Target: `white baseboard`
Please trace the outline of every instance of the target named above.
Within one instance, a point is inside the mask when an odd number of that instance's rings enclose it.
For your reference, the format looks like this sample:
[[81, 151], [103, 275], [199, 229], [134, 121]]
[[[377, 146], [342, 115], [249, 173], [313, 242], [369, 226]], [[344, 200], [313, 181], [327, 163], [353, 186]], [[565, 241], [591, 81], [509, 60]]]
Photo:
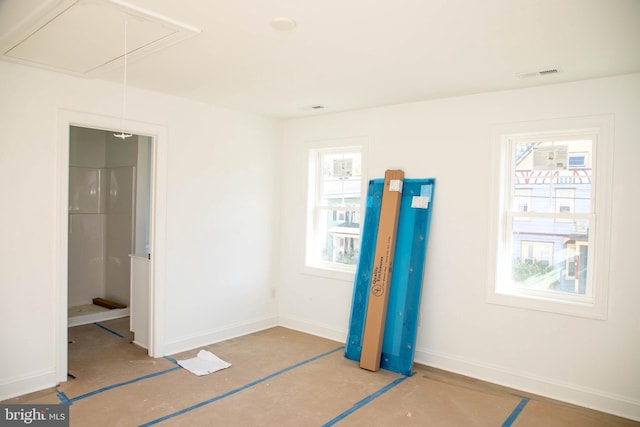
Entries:
[[[540, 377], [521, 371], [510, 370], [455, 356], [417, 348], [414, 357], [414, 362], [492, 383], [588, 408], [635, 420], [640, 422], [640, 402], [634, 400], [571, 384], [562, 383], [549, 378]], [[291, 317], [282, 316], [279, 321], [281, 326], [344, 343], [349, 332], [335, 329], [325, 325], [305, 321]]]
[[52, 368], [44, 371], [31, 373], [25, 376], [9, 378], [7, 382], [0, 384], [0, 401], [50, 388], [57, 385], [55, 369]]
[[170, 355], [204, 346], [256, 332], [279, 325], [277, 316], [273, 316], [229, 325], [223, 328], [212, 330], [202, 331], [196, 334], [179, 338], [165, 343], [164, 350], [165, 355]]
[[[638, 421], [640, 421], [640, 401], [572, 384], [564, 383], [552, 379], [534, 375], [523, 371], [508, 369], [448, 354], [440, 353], [417, 347], [414, 360], [418, 363], [526, 392], [589, 408]], [[347, 331], [336, 329], [328, 325], [305, 321], [291, 316], [271, 316], [231, 325], [220, 329], [204, 331], [193, 335], [167, 342], [165, 346], [166, 354], [174, 354], [277, 326], [281, 326], [339, 342], [345, 343]], [[0, 401], [55, 386], [57, 384], [55, 371], [51, 369], [19, 378], [10, 379], [0, 386]]]
[[139, 342], [134, 339], [132, 342], [134, 344], [146, 350], [148, 350], [148, 346], [146, 344]]
[[564, 383], [555, 380], [534, 375], [521, 371], [507, 369], [447, 354], [416, 348], [414, 361], [418, 363], [515, 389], [588, 408], [634, 420], [640, 421], [640, 402], [627, 398], [572, 384]]
[[68, 327], [78, 326], [92, 323], [116, 319], [119, 318], [126, 317], [130, 315], [130, 308], [126, 308], [124, 309], [115, 309], [107, 311], [93, 313], [89, 314], [70, 317], [68, 319]]
[[281, 316], [279, 326], [285, 327], [291, 329], [328, 339], [342, 343], [346, 343], [347, 331], [345, 330], [336, 330], [330, 326], [306, 321], [289, 316]]

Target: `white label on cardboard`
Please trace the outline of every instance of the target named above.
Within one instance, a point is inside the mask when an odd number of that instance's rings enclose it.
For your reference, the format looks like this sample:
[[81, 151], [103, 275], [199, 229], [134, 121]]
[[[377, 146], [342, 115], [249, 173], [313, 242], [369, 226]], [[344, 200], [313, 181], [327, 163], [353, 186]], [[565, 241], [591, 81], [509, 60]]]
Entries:
[[402, 192], [403, 185], [403, 181], [401, 180], [390, 180], [389, 189], [389, 191]]
[[412, 199], [411, 207], [414, 208], [427, 209], [429, 204], [430, 198], [428, 197], [418, 196], [414, 196]]

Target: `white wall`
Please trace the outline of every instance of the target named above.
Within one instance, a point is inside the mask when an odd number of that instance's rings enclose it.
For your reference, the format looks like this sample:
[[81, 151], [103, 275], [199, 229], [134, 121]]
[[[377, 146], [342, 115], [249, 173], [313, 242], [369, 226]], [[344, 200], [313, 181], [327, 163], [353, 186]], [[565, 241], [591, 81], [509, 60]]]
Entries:
[[[281, 324], [341, 340], [346, 338], [353, 283], [309, 275], [302, 272], [305, 224], [306, 141], [365, 136], [369, 139], [367, 162], [368, 178], [382, 177], [385, 169], [401, 167], [409, 178], [433, 177], [437, 179], [417, 342], [416, 361], [640, 420], [640, 284], [638, 280], [640, 192], [640, 74], [605, 79], [453, 98], [286, 121], [283, 149], [282, 211], [287, 213], [282, 224], [280, 308]], [[612, 113], [615, 117], [615, 145], [613, 203], [609, 313], [606, 321], [560, 315], [486, 303], [488, 267], [487, 257], [490, 196], [492, 130], [497, 124]]]
[[[162, 347], [169, 353], [277, 324], [276, 304], [273, 295], [272, 256], [277, 229], [279, 161], [281, 126], [279, 121], [131, 88], [128, 97], [128, 119], [164, 126], [168, 131], [166, 195], [164, 264], [165, 323]], [[0, 61], [0, 201], [0, 325], [0, 340], [3, 350], [0, 366], [0, 399], [55, 385], [56, 379], [58, 342], [67, 338], [58, 335], [56, 302], [60, 296], [56, 286], [59, 232], [57, 220], [58, 174], [59, 125], [61, 109], [117, 118], [121, 110], [121, 89], [119, 85], [88, 79], [83, 79]]]
[[[130, 88], [127, 113], [131, 119], [167, 127], [169, 136], [166, 171], [165, 306], [164, 348], [170, 353], [276, 324], [279, 309], [282, 324], [338, 339], [346, 337], [353, 283], [302, 274], [303, 237], [305, 226], [305, 141], [367, 135], [369, 141], [368, 178], [380, 177], [386, 168], [401, 167], [409, 177], [437, 177], [437, 181], [416, 357], [417, 361], [627, 416], [640, 419], [640, 310], [636, 309], [640, 294], [635, 266], [638, 259], [640, 195], [637, 190], [640, 179], [640, 74], [554, 86], [453, 98], [285, 122], [283, 144], [278, 121]], [[594, 114], [615, 114], [615, 150], [609, 315], [606, 321], [579, 318], [486, 304], [487, 259], [490, 144], [494, 124]], [[57, 341], [66, 337], [56, 337], [56, 279], [59, 232], [56, 217], [60, 109], [117, 117], [121, 108], [121, 89], [116, 85], [0, 62], [0, 201], [0, 319], [3, 354], [0, 366], [0, 399], [55, 385]]]

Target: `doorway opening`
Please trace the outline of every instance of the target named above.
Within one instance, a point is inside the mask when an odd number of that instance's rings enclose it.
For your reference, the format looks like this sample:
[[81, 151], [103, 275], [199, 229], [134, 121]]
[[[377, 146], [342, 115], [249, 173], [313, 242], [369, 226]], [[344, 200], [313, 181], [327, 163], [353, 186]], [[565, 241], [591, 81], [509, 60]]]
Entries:
[[[138, 269], [147, 267], [150, 258], [149, 233], [151, 152], [152, 137], [137, 134], [125, 140], [116, 137], [113, 132], [71, 125], [69, 145], [68, 295], [68, 326], [75, 326], [130, 316], [137, 319], [138, 326], [147, 324], [139, 319], [140, 314], [148, 313], [148, 299], [135, 288], [148, 289], [148, 285], [138, 280], [132, 282], [132, 263], [144, 262]], [[132, 329], [136, 343], [146, 348], [146, 339], [140, 339], [140, 335], [147, 336], [147, 331]]]
[[[167, 129], [161, 126], [131, 121], [128, 128], [135, 136], [123, 141], [112, 136], [121, 123], [115, 118], [62, 110], [61, 114], [58, 150], [58, 223], [57, 300], [56, 376], [59, 382], [67, 381], [68, 359], [68, 327], [83, 324], [130, 316], [134, 342], [146, 348], [150, 357], [163, 357], [164, 271], [161, 267], [164, 259]], [[94, 298], [121, 304], [127, 307], [103, 310], [94, 307]]]

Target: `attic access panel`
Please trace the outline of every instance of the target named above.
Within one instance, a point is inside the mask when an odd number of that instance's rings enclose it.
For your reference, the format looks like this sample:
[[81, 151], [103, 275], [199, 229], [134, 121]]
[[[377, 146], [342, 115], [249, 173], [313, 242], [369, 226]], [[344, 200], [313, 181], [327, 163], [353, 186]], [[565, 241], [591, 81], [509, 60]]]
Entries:
[[121, 65], [124, 55], [124, 26], [127, 21], [127, 35], [128, 59], [133, 60], [200, 33], [200, 30], [118, 0], [68, 0], [55, 2], [49, 9], [28, 20], [25, 25], [17, 28], [3, 48], [4, 58], [24, 63], [76, 74], [89, 75]]

